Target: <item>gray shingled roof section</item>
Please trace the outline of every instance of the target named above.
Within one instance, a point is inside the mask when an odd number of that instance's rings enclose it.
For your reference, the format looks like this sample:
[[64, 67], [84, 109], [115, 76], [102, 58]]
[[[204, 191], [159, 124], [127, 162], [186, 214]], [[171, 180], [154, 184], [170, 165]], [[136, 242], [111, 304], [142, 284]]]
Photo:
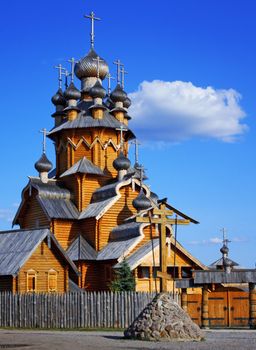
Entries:
[[[145, 257], [145, 256], [151, 252], [152, 252], [152, 241], [150, 241], [146, 243], [140, 248], [127, 258], [126, 261], [131, 269], [132, 269], [137, 265], [139, 261]], [[157, 238], [158, 239], [153, 239], [153, 247], [156, 248], [159, 244], [159, 239]], [[114, 265], [114, 268], [120, 268], [121, 264], [122, 263], [116, 263], [118, 264]]]
[[87, 174], [91, 174], [104, 176], [104, 174], [102, 170], [97, 166], [93, 164], [90, 160], [85, 157], [84, 157], [81, 159], [70, 168], [63, 173], [60, 177], [68, 176], [69, 175], [78, 173]]
[[123, 256], [127, 251], [130, 248], [138, 242], [140, 238], [139, 236], [128, 239], [115, 241], [110, 242], [98, 253], [97, 260], [108, 260], [117, 259]]
[[78, 117], [72, 121], [68, 121], [58, 126], [53, 128], [48, 134], [47, 136], [51, 137], [56, 133], [62, 130], [70, 129], [85, 128], [95, 128], [99, 127], [104, 128], [109, 128], [114, 129], [119, 128], [122, 126], [126, 128], [130, 133], [133, 137], [135, 137], [132, 131], [124, 124], [120, 122], [113, 116], [106, 111], [104, 113], [104, 117], [101, 119], [95, 119], [91, 116], [87, 115], [84, 115], [84, 113], [80, 113]]
[[65, 199], [56, 199], [41, 197], [42, 196], [37, 196], [38, 201], [49, 218], [62, 219], [77, 219], [79, 215], [79, 213], [77, 209], [71, 200]]
[[118, 197], [116, 196], [105, 200], [94, 203], [89, 204], [81, 213], [79, 216], [79, 220], [95, 217], [99, 216], [111, 202], [112, 202]]
[[42, 197], [45, 197], [59, 199], [69, 199], [71, 198], [71, 194], [69, 190], [65, 188], [63, 188], [57, 185], [56, 180], [50, 179], [49, 179], [47, 183], [44, 183], [38, 178], [31, 177], [28, 185], [38, 190], [38, 194]]
[[[221, 258], [209, 265], [210, 268], [216, 268], [218, 266], [223, 266], [223, 258]], [[231, 265], [234, 266], [238, 266], [240, 265], [231, 259], [230, 258], [226, 258], [227, 261], [233, 264]]]
[[45, 229], [22, 230], [4, 231], [0, 231], [0, 275], [16, 275], [20, 269], [33, 253], [41, 242], [49, 235], [61, 254], [73, 269], [77, 273], [78, 273], [77, 269], [72, 261], [68, 257], [63, 249], [56, 240], [54, 236], [51, 234], [50, 230], [45, 228]]
[[97, 256], [97, 253], [85, 239], [80, 235], [79, 235], [70, 246], [66, 252], [69, 257], [72, 261], [85, 260], [96, 260]]
[[92, 201], [95, 202], [100, 201], [114, 197], [117, 195], [117, 191], [116, 188], [119, 183], [121, 183], [118, 181], [116, 181], [112, 183], [102, 187], [98, 189], [93, 193], [92, 197]]
[[118, 226], [114, 228], [111, 232], [110, 237], [111, 240], [117, 240], [126, 238], [130, 238], [135, 237], [140, 235], [140, 229], [141, 223], [134, 222], [130, 222]]

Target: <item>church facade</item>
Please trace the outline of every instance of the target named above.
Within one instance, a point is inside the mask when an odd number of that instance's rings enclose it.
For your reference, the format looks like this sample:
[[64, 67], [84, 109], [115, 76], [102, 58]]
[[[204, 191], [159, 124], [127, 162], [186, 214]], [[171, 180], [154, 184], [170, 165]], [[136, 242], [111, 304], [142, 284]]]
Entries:
[[[45, 264], [47, 271], [55, 271], [63, 285], [54, 283], [54, 291], [67, 291], [69, 287], [75, 285], [84, 290], [108, 290], [111, 282], [115, 277], [115, 271], [125, 258], [135, 277], [137, 291], [153, 291], [159, 287], [159, 278], [157, 274], [161, 260], [159, 252], [159, 224], [155, 224], [149, 220], [151, 210], [157, 210], [163, 201], [144, 183], [146, 176], [142, 166], [138, 164], [138, 158], [132, 166], [128, 156], [129, 143], [136, 138], [134, 133], [129, 127], [131, 101], [124, 89], [124, 68], [120, 60], [116, 60], [117, 70], [117, 84], [112, 91], [110, 85], [111, 78], [107, 62], [96, 53], [94, 46], [94, 23], [95, 17], [92, 12], [89, 17], [92, 23], [91, 46], [88, 53], [77, 62], [71, 58], [71, 73], [65, 75], [71, 79], [66, 85], [64, 91], [62, 85], [63, 67], [59, 64], [59, 89], [51, 99], [56, 111], [52, 114], [54, 125], [51, 131], [43, 133], [55, 144], [56, 162], [54, 167], [47, 157], [44, 146], [42, 157], [34, 164], [39, 176], [29, 177], [29, 181], [22, 193], [22, 200], [12, 224], [20, 226], [20, 232], [25, 232], [33, 238], [34, 233], [47, 230], [46, 236], [38, 240], [28, 258], [29, 263], [21, 269], [15, 271], [16, 285], [13, 291], [49, 291], [49, 284], [41, 284], [40, 265]], [[166, 240], [167, 274], [178, 279], [191, 276], [193, 269], [204, 270], [205, 266], [188, 252], [174, 237], [174, 226], [178, 224], [198, 223], [196, 221], [169, 205], [169, 214], [176, 218], [164, 225]], [[39, 256], [43, 245], [51, 256], [50, 260], [46, 255], [44, 263], [41, 258], [32, 256], [38, 250]], [[7, 274], [4, 265], [0, 272], [0, 285]], [[173, 290], [173, 282], [171, 278], [167, 283], [168, 290]], [[19, 278], [27, 276], [21, 284], [25, 287], [19, 288]], [[80, 80], [81, 88], [76, 88], [75, 77]], [[36, 282], [28, 277], [32, 270], [36, 278]], [[0, 233], [11, 237], [14, 231]], [[108, 80], [108, 87], [104, 88], [104, 79]], [[47, 240], [55, 240], [51, 245], [47, 244]], [[10, 286], [4, 287], [0, 290], [10, 290]], [[145, 218], [144, 222], [137, 218]]]

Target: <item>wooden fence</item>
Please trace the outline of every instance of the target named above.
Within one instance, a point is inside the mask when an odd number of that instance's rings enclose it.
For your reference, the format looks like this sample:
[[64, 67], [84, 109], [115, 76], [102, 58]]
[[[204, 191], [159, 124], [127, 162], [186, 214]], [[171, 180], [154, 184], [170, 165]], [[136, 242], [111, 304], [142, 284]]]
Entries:
[[[112, 292], [88, 292], [76, 293], [54, 294], [46, 294], [42, 293], [36, 294], [13, 294], [8, 292], [0, 293], [0, 327], [33, 328], [124, 328], [128, 327], [131, 323], [143, 309], [154, 297], [155, 293], [129, 292], [114, 293]], [[175, 294], [175, 300], [179, 301], [179, 296]]]

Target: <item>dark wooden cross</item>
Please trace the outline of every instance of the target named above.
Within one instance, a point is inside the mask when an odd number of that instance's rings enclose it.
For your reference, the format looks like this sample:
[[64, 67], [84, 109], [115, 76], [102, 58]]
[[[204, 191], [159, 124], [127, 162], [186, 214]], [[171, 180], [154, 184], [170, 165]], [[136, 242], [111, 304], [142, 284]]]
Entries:
[[160, 242], [159, 246], [160, 262], [160, 271], [157, 272], [157, 275], [160, 279], [160, 292], [167, 292], [167, 281], [175, 277], [173, 277], [167, 273], [167, 263], [166, 230], [166, 225], [168, 224], [173, 225], [177, 224], [182, 225], [186, 225], [190, 223], [190, 220], [186, 219], [168, 218], [174, 215], [174, 211], [166, 208], [166, 203], [162, 202], [158, 208], [152, 208], [148, 217], [136, 216], [136, 222], [154, 224], [160, 224], [160, 233], [159, 238]]
[[91, 34], [90, 32], [91, 40], [91, 48], [94, 48], [94, 41], [95, 37], [94, 28], [94, 24], [95, 20], [100, 20], [100, 18], [95, 17], [95, 16], [94, 12], [91, 12], [90, 15], [84, 15], [85, 18], [89, 18], [91, 21]]

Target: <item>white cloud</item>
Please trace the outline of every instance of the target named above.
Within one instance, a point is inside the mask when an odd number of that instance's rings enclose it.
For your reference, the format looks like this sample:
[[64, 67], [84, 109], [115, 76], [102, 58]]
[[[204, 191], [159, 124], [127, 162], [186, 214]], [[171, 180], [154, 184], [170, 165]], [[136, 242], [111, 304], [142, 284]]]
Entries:
[[175, 81], [173, 82], [155, 80], [151, 82], [144, 81], [140, 84], [138, 90], [129, 94], [132, 102], [129, 113], [133, 118], [130, 123], [141, 139], [159, 142], [178, 142], [196, 137], [203, 138], [212, 138], [227, 142], [232, 142], [236, 140], [238, 136], [244, 133], [248, 128], [246, 124], [242, 123], [245, 113], [240, 105], [241, 95], [233, 89], [221, 90], [216, 90], [211, 87], [204, 88], [195, 86], [190, 82]]
[[[223, 241], [221, 238], [217, 237], [213, 237], [206, 240], [195, 240], [187, 242], [187, 244], [194, 245], [209, 245], [216, 244], [220, 245], [224, 242]], [[246, 242], [249, 240], [245, 237], [233, 237], [229, 240], [232, 242], [239, 243]]]
[[0, 220], [2, 220], [8, 222], [12, 222], [12, 220], [14, 216], [14, 214], [13, 210], [9, 209], [0, 209]]

